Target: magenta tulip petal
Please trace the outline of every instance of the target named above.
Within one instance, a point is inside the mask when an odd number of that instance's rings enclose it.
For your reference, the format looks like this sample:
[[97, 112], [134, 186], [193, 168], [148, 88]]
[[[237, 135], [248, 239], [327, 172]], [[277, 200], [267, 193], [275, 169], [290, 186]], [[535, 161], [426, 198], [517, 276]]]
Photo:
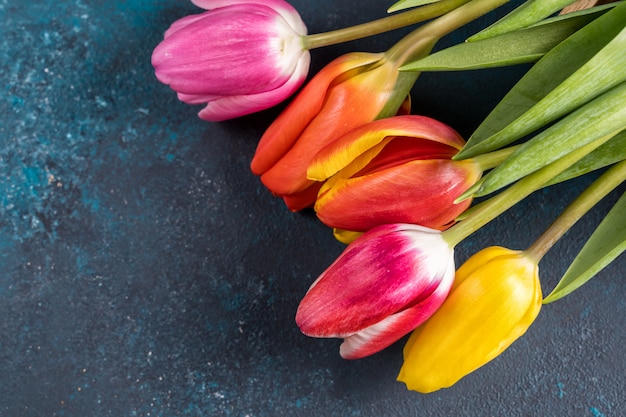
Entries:
[[[189, 94], [203, 94], [226, 95], [253, 94], [273, 89], [284, 84], [295, 68], [302, 53], [301, 40], [295, 32], [288, 38], [281, 31], [281, 26], [275, 24], [276, 19], [281, 19], [277, 15], [267, 14], [264, 6], [234, 6], [228, 9], [221, 9], [203, 14], [204, 18], [198, 19], [182, 18], [192, 22], [173, 32], [155, 48], [152, 59], [158, 79], [178, 92]], [[216, 33], [215, 27], [221, 27], [220, 33]], [[272, 45], [282, 43], [283, 50], [277, 45]], [[241, 10], [230, 10], [236, 7]], [[235, 12], [237, 17], [233, 19]]]
[[166, 39], [175, 33], [193, 23], [203, 19], [206, 17], [204, 14], [197, 14], [195, 15], [191, 15], [183, 17], [177, 20], [168, 28], [164, 34], [164, 38]]
[[207, 107], [198, 114], [206, 120], [224, 120], [268, 108], [281, 102], [294, 92], [306, 78], [310, 62], [310, 55], [303, 43], [307, 30], [297, 11], [283, 0], [215, 1], [197, 1], [198, 5], [210, 10], [200, 14], [184, 17], [174, 22], [166, 32], [164, 39], [153, 51], [152, 61], [157, 79], [175, 90], [182, 101], [192, 104], [208, 103]]
[[[269, 91], [253, 95], [241, 96], [233, 96], [219, 97], [212, 100], [210, 99], [198, 102], [207, 102], [207, 106], [202, 110], [198, 114], [200, 118], [209, 121], [221, 121], [242, 116], [266, 109], [280, 103], [287, 97], [294, 93], [302, 83], [306, 77], [310, 61], [310, 55], [307, 54], [298, 64], [299, 67], [288, 81], [280, 87]], [[182, 101], [189, 102], [182, 99], [180, 93], [178, 98]]]
[[239, 4], [255, 4], [268, 6], [277, 12], [286, 20], [288, 24], [301, 33], [306, 34], [307, 30], [306, 26], [295, 8], [284, 0], [192, 0], [192, 3], [199, 7], [207, 10]]
[[179, 100], [188, 104], [201, 104], [220, 99], [224, 96], [201, 95], [186, 94], [182, 93], [178, 93], [177, 96]]

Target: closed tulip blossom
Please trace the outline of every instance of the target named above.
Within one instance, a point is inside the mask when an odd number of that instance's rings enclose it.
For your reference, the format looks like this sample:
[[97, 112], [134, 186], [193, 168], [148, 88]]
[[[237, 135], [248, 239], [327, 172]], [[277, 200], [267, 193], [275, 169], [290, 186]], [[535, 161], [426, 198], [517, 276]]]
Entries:
[[328, 267], [312, 285], [299, 305], [296, 316], [296, 321], [302, 332], [308, 336], [328, 338], [344, 338], [339, 354], [346, 359], [357, 359], [376, 353], [395, 342], [421, 324], [437, 310], [447, 296], [454, 279], [454, 269], [453, 249], [443, 239], [439, 231], [408, 224], [392, 224], [379, 226], [366, 232], [346, 248], [336, 261]]
[[266, 131], [259, 143], [251, 164], [252, 172], [259, 175], [262, 182], [273, 194], [283, 197], [288, 207], [296, 211], [314, 204], [320, 184], [307, 177], [307, 168], [314, 156], [328, 144], [355, 128], [379, 118], [394, 115], [400, 109], [416, 76], [412, 73], [399, 73], [395, 62], [386, 58], [384, 54], [364, 53], [350, 53], [336, 59], [320, 71], [304, 88]]
[[492, 360], [526, 332], [539, 313], [542, 299], [537, 262], [525, 252], [516, 251], [500, 247], [490, 247], [478, 252], [458, 269], [453, 287], [448, 297], [436, 313], [412, 334], [404, 348], [404, 363], [398, 377], [409, 389], [425, 393], [452, 386], [460, 379]]
[[209, 11], [179, 19], [166, 32], [163, 41], [153, 50], [152, 61], [157, 78], [177, 92], [180, 100], [192, 104], [206, 103], [206, 107], [198, 113], [200, 118], [211, 121], [216, 121], [234, 118], [274, 106], [292, 94], [302, 83], [308, 74], [310, 54], [304, 43], [307, 28], [296, 10], [284, 0], [193, 0], [194, 4]]
[[317, 153], [307, 172], [308, 178], [324, 182], [319, 192], [314, 208], [321, 221], [332, 228], [362, 232], [384, 223], [412, 223], [439, 230], [444, 230], [453, 224], [456, 217], [472, 204], [469, 198], [457, 204], [453, 202], [478, 180], [482, 173], [481, 165], [471, 160], [455, 161], [451, 159], [463, 146], [465, 142], [458, 133], [448, 126], [431, 118], [420, 116], [397, 116], [372, 122], [351, 131]]

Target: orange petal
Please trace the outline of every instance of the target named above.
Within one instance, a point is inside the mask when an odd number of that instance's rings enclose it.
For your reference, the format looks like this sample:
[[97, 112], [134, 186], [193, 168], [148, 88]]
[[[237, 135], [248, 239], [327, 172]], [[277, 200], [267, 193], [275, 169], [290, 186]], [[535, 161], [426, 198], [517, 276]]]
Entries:
[[289, 194], [301, 191], [313, 182], [307, 178], [307, 169], [312, 159], [322, 148], [353, 129], [370, 122], [376, 118], [393, 92], [395, 80], [394, 75], [398, 72], [392, 65], [382, 65], [370, 70], [353, 76], [345, 81], [338, 84], [333, 84], [328, 92], [326, 101], [318, 114], [310, 123], [290, 150], [271, 168], [263, 174], [262, 181], [272, 191], [279, 194]]
[[314, 183], [309, 187], [302, 191], [298, 193], [285, 195], [281, 196], [289, 210], [296, 212], [305, 209], [305, 208], [313, 206], [316, 200], [319, 190], [323, 183]]
[[352, 68], [367, 65], [380, 59], [381, 54], [358, 53], [351, 53], [342, 56], [331, 62], [313, 77], [289, 105], [269, 127], [261, 138], [251, 164], [251, 169], [256, 175], [260, 175], [272, 167], [294, 144], [311, 121], [319, 112], [325, 101], [328, 88], [337, 76]]
[[371, 174], [354, 178], [331, 178], [320, 192], [314, 209], [321, 221], [330, 227], [355, 231], [365, 231], [380, 224], [393, 223], [411, 223], [443, 231], [452, 224], [455, 218], [469, 206], [470, 200], [454, 205], [455, 199], [479, 179], [481, 172], [473, 163], [466, 161], [434, 160], [418, 160]]

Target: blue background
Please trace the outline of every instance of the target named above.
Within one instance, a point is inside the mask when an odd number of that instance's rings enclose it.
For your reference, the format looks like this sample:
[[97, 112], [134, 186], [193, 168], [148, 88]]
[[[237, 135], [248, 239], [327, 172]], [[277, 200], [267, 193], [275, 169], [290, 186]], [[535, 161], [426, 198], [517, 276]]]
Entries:
[[[173, 20], [200, 10], [184, 0], [5, 1], [0, 1], [0, 108], [0, 416], [251, 416], [624, 416], [626, 266], [622, 257], [579, 291], [544, 308], [529, 332], [498, 358], [449, 389], [426, 395], [411, 392], [394, 380], [401, 364], [402, 342], [365, 360], [345, 361], [338, 356], [338, 340], [314, 340], [301, 335], [293, 319], [297, 305], [311, 283], [344, 248], [310, 212], [291, 214], [249, 171], [248, 165], [260, 135], [283, 106], [237, 120], [210, 124], [195, 117], [199, 108], [179, 103], [170, 89], [156, 81], [150, 63], [151, 52]], [[414, 112], [436, 117], [468, 135], [527, 67], [447, 74], [423, 74], [413, 92]], [[495, 244], [523, 250], [591, 180], [592, 175], [538, 192], [459, 245], [455, 254], [459, 263], [481, 248]], [[293, 0], [313, 34], [384, 16], [387, 5], [378, 1]], [[549, 292], [584, 241], [618, 197], [614, 192], [558, 243], [540, 264], [544, 293]], [[382, 51], [406, 32], [399, 32], [313, 51], [312, 74], [340, 53], [353, 50]], [[460, 41], [486, 24], [481, 20], [445, 38], [437, 48]], [[513, 6], [488, 16], [489, 22]]]

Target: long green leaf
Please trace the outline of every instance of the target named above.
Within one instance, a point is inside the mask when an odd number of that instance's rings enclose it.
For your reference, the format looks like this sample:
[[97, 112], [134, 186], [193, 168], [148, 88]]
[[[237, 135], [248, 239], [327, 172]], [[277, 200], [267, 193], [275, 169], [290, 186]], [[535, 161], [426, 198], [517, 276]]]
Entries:
[[583, 247], [564, 275], [551, 293], [544, 299], [543, 303], [549, 303], [559, 299], [574, 291], [588, 281], [626, 250], [626, 192], [617, 202], [600, 224]]
[[507, 33], [480, 41], [463, 43], [447, 48], [400, 67], [400, 71], [438, 71], [461, 70], [490, 68], [532, 62], [536, 61], [562, 41], [587, 24], [606, 12], [610, 7], [601, 7], [587, 10], [582, 13], [572, 13], [563, 18], [558, 19], [528, 28]]
[[547, 183], [546, 186], [556, 184], [608, 166], [618, 162], [626, 160], [626, 130], [615, 136], [607, 142], [599, 147], [588, 155], [565, 171], [560, 174]]
[[626, 128], [626, 81], [618, 86], [601, 95], [570, 114], [558, 122], [521, 145], [501, 164], [488, 173], [482, 180], [478, 189], [474, 192], [474, 196], [482, 196], [493, 192], [561, 158], [576, 149], [604, 137], [608, 140]]
[[574, 2], [576, 0], [527, 0], [511, 12], [490, 26], [469, 38], [468, 41], [476, 41], [527, 27], [551, 15], [555, 12]]
[[566, 114], [590, 99], [626, 79], [626, 3], [622, 3], [584, 27], [562, 42], [538, 61], [506, 95], [470, 137], [464, 148], [454, 159], [464, 159], [505, 146], [527, 135]]
[[420, 6], [428, 4], [434, 3], [441, 0], [400, 0], [392, 5], [392, 6], [388, 8], [387, 12], [390, 13], [406, 9]]

